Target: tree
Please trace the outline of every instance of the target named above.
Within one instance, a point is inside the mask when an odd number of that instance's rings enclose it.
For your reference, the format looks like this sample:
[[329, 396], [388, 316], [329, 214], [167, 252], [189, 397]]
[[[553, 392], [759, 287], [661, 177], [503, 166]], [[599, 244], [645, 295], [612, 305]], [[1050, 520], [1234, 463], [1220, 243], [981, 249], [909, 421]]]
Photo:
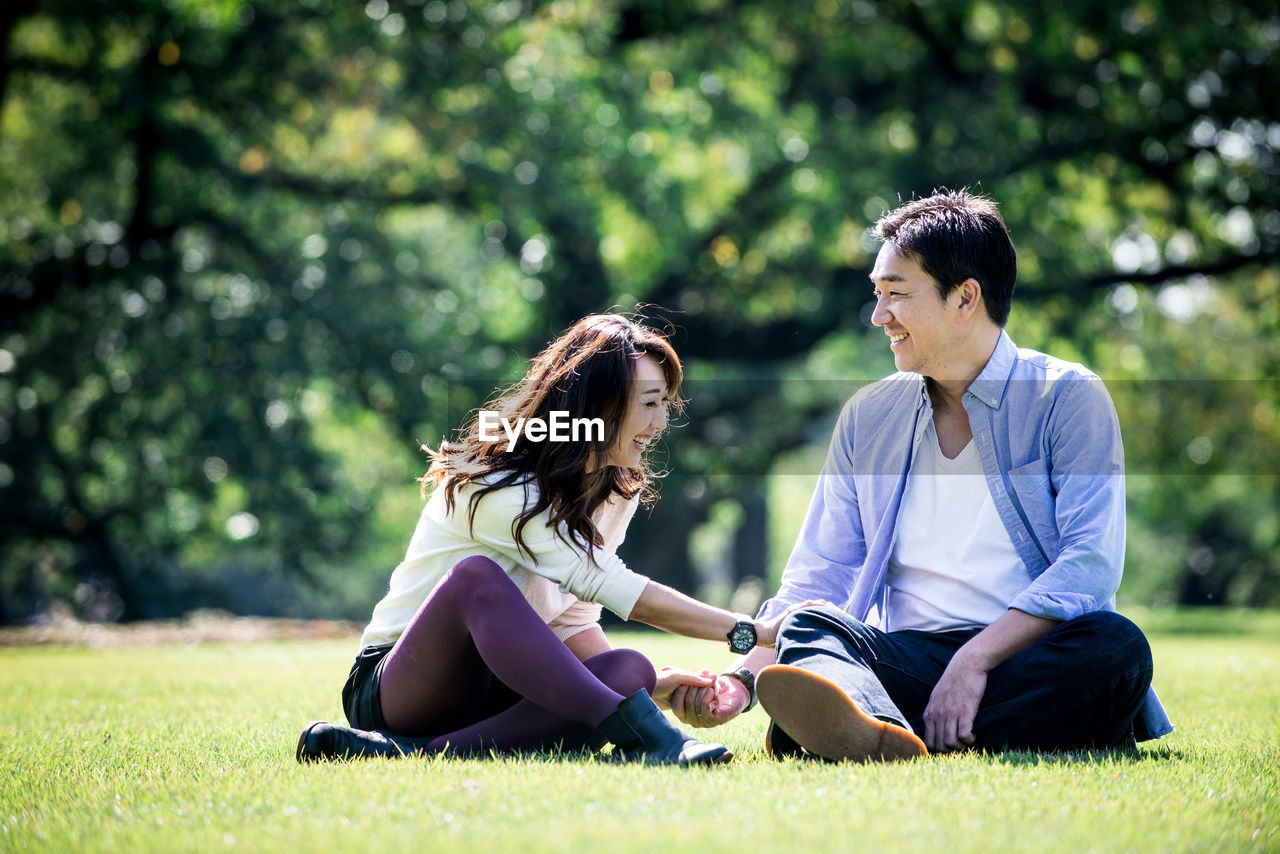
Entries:
[[[976, 185], [999, 200], [1020, 249], [1021, 282], [1012, 328], [1020, 344], [1075, 353], [1106, 374], [1132, 376], [1120, 354], [1176, 344], [1181, 376], [1231, 377], [1204, 349], [1189, 320], [1162, 319], [1162, 335], [1137, 336], [1108, 305], [1201, 285], [1245, 318], [1236, 340], [1262, 377], [1275, 377], [1277, 205], [1276, 11], [1239, 1], [1199, 9], [1153, 0], [1036, 11], [1015, 3], [709, 2], [397, 2], [272, 4], [54, 0], [10, 5], [0, 18], [0, 220], [0, 538], [0, 619], [21, 619], [54, 594], [114, 603], [124, 618], [180, 610], [218, 568], [302, 578], [349, 561], [371, 542], [371, 511], [388, 485], [357, 482], [363, 447], [332, 424], [370, 413], [406, 448], [438, 440], [487, 389], [518, 376], [523, 361], [581, 313], [646, 302], [674, 326], [695, 394], [690, 423], [669, 443], [679, 482], [658, 506], [664, 537], [642, 537], [665, 578], [690, 587], [687, 539], [717, 501], [743, 497], [742, 526], [758, 526], [763, 479], [780, 453], [826, 436], [834, 406], [888, 363], [865, 324], [870, 223], [899, 199], [940, 186]], [[1274, 536], [1241, 545], [1231, 564], [1263, 567], [1241, 602], [1274, 598]], [[1187, 529], [1188, 511], [1148, 502], [1134, 515], [1152, 530]], [[1276, 527], [1275, 479], [1250, 494], [1250, 517]], [[1218, 530], [1230, 491], [1204, 505], [1199, 531]], [[1159, 471], [1181, 447], [1141, 457]], [[759, 551], [742, 533], [736, 564]]]

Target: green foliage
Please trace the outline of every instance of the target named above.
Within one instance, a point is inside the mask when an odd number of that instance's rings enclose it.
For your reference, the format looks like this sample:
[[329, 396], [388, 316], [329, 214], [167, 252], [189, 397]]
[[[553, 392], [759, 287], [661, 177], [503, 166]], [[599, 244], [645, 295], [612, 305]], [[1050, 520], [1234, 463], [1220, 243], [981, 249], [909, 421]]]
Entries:
[[[607, 845], [610, 851], [741, 851], [745, 841], [762, 850], [848, 851], [849, 846], [899, 852], [1069, 852], [1112, 849], [1138, 852], [1275, 851], [1280, 832], [1275, 766], [1280, 759], [1280, 733], [1274, 712], [1280, 702], [1280, 655], [1273, 615], [1250, 631], [1238, 619], [1227, 634], [1179, 635], [1179, 625], [1207, 628], [1199, 616], [1152, 614], [1157, 686], [1179, 729], [1131, 756], [1102, 754], [952, 756], [894, 765], [835, 765], [767, 759], [761, 748], [765, 719], [759, 710], [702, 736], [723, 739], [737, 754], [730, 765], [701, 770], [620, 766], [580, 756], [538, 755], [489, 761], [415, 760], [298, 766], [292, 757], [296, 737], [309, 717], [339, 718], [338, 691], [355, 649], [350, 641], [96, 649], [4, 649], [0, 657], [0, 844], [7, 851], [346, 850], [580, 851]], [[613, 642], [640, 648], [657, 661], [692, 667], [728, 665], [724, 647], [650, 633], [616, 635]]]
[[1011, 326], [1019, 343], [1082, 359], [1109, 380], [1258, 380], [1222, 410], [1209, 396], [1184, 423], [1137, 392], [1119, 402], [1135, 471], [1167, 478], [1132, 499], [1136, 549], [1163, 548], [1159, 560], [1129, 563], [1144, 600], [1276, 602], [1280, 520], [1276, 454], [1278, 171], [1276, 10], [1236, 0], [1195, 7], [1159, 0], [1037, 8], [1006, 2], [578, 2], [301, 1], [297, 3], [25, 0], [0, 12], [0, 621], [22, 619], [65, 597], [89, 617], [140, 617], [202, 604], [290, 612], [317, 606], [314, 589], [335, 591], [324, 610], [367, 608], [410, 530], [420, 442], [438, 443], [477, 393], [511, 379], [546, 340], [585, 312], [650, 303], [665, 307], [691, 374], [690, 423], [669, 440], [673, 476], [654, 515], [637, 522], [627, 557], [653, 576], [695, 589], [689, 539], [721, 500], [744, 508], [728, 561], [737, 578], [766, 575], [791, 543], [765, 541], [769, 476], [780, 454], [825, 441], [836, 406], [858, 384], [887, 370], [881, 337], [865, 323], [870, 224], [897, 200], [941, 186], [975, 185], [999, 200], [1019, 248], [1022, 277]]

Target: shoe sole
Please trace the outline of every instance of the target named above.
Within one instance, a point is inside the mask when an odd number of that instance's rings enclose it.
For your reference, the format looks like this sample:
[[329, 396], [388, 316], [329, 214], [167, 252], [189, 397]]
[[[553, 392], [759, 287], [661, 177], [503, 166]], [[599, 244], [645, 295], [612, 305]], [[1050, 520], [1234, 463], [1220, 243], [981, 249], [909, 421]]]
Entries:
[[896, 761], [926, 756], [928, 752], [923, 742], [909, 731], [866, 715], [840, 687], [824, 677], [791, 665], [773, 665], [763, 669], [758, 676], [756, 685], [759, 702], [777, 725], [788, 735], [811, 754], [833, 761]]

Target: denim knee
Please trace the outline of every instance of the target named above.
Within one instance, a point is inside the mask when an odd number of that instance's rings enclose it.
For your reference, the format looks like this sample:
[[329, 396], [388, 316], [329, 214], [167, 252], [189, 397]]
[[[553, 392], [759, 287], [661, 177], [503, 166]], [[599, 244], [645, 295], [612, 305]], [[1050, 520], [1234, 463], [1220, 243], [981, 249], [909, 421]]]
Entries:
[[1081, 646], [1087, 648], [1089, 656], [1095, 656], [1099, 662], [1109, 662], [1118, 667], [1131, 667], [1141, 671], [1151, 671], [1153, 667], [1151, 648], [1145, 635], [1138, 626], [1122, 615], [1109, 611], [1094, 611], [1064, 622], [1058, 628], [1060, 632], [1074, 637]]
[[825, 605], [812, 605], [803, 607], [793, 611], [785, 617], [779, 628], [778, 635], [778, 641], [780, 645], [784, 637], [810, 631], [816, 628], [824, 628], [830, 626], [831, 612], [838, 612], [833, 606]]
[[860, 652], [869, 648], [877, 630], [840, 609], [830, 605], [815, 605], [798, 609], [787, 616], [780, 627], [777, 647], [781, 651], [784, 646], [824, 644], [834, 641], [847, 648], [851, 648]]

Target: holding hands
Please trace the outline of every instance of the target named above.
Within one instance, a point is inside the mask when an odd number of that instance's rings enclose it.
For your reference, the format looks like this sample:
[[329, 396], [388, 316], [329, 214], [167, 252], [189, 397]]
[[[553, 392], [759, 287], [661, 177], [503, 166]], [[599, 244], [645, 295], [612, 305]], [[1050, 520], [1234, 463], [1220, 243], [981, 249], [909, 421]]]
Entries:
[[[669, 708], [678, 719], [688, 725], [699, 728], [716, 726], [726, 723], [748, 709], [752, 701], [751, 690], [737, 677], [730, 674], [716, 674], [709, 670], [692, 671], [664, 666], [658, 675], [658, 687], [655, 691], [655, 699], [662, 708]], [[758, 648], [775, 648], [781, 622], [794, 611], [805, 607], [824, 606], [834, 607], [826, 600], [808, 600], [791, 606], [772, 620], [754, 622]], [[772, 662], [764, 659], [748, 669], [754, 670]]]
[[658, 671], [656, 684], [651, 696], [660, 709], [677, 711], [674, 702], [678, 691], [682, 705], [685, 692], [703, 690], [713, 686], [717, 676], [709, 670], [694, 671], [665, 666]]
[[712, 727], [725, 723], [744, 711], [750, 703], [751, 697], [745, 686], [736, 678], [726, 675], [717, 675], [705, 669], [696, 672], [664, 667], [659, 674], [658, 685], [668, 684], [672, 686], [670, 692], [666, 697], [666, 708], [670, 708], [679, 720], [694, 727]]

